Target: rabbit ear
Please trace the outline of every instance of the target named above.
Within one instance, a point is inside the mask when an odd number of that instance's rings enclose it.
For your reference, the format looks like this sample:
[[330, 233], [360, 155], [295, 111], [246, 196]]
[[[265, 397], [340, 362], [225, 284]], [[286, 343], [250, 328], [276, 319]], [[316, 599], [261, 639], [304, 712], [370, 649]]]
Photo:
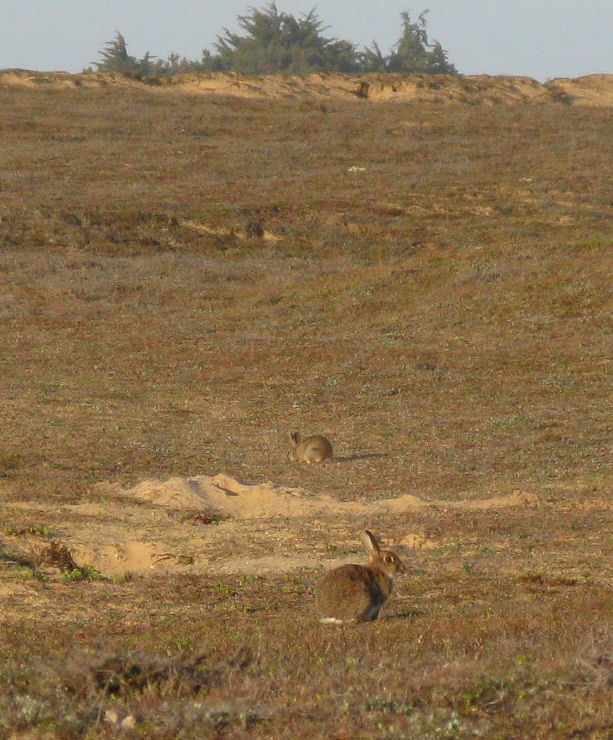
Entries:
[[364, 530], [360, 535], [360, 539], [365, 548], [371, 555], [375, 555], [379, 553], [380, 549], [379, 545], [373, 533], [368, 530]]
[[297, 432], [290, 432], [289, 435], [290, 439], [294, 444], [298, 444], [300, 440], [300, 434]]

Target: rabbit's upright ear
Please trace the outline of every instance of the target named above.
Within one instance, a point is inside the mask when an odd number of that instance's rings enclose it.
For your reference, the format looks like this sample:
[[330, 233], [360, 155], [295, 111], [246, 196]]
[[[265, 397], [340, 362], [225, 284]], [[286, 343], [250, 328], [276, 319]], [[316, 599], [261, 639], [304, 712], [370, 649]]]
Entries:
[[290, 439], [294, 444], [298, 444], [300, 440], [300, 434], [297, 432], [290, 432], [289, 435]]
[[365, 548], [370, 554], [375, 555], [379, 553], [380, 549], [379, 545], [373, 533], [368, 530], [364, 530], [360, 535], [360, 539]]

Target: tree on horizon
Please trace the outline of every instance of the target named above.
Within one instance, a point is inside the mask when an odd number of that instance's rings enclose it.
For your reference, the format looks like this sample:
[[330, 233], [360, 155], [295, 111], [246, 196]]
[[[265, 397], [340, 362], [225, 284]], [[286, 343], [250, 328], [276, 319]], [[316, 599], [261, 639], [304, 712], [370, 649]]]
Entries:
[[402, 34], [387, 57], [383, 55], [376, 41], [373, 41], [373, 48], [366, 48], [362, 56], [362, 64], [365, 71], [379, 72], [445, 74], [458, 74], [454, 65], [449, 62], [447, 53], [438, 41], [430, 42], [428, 36], [426, 25], [426, 16], [429, 11], [425, 10], [418, 17], [417, 21], [413, 22], [409, 13], [405, 11], [401, 13], [402, 25]]
[[247, 13], [237, 17], [241, 32], [234, 33], [224, 28], [214, 45], [214, 52], [204, 48], [201, 60], [192, 61], [173, 53], [165, 60], [160, 60], [148, 52], [140, 60], [128, 54], [125, 37], [118, 31], [99, 53], [102, 60], [92, 63], [98, 71], [114, 71], [141, 78], [166, 76], [189, 71], [218, 72], [237, 72], [254, 75], [271, 74], [305, 74], [315, 72], [364, 73], [372, 72], [397, 73], [458, 74], [455, 66], [449, 62], [447, 53], [438, 41], [429, 42], [426, 24], [427, 10], [422, 12], [414, 22], [408, 12], [401, 12], [402, 34], [388, 55], [384, 55], [376, 41], [372, 41], [372, 47], [359, 52], [354, 43], [325, 35], [326, 27], [314, 8], [300, 17], [279, 11], [275, 0], [260, 9], [250, 6]]
[[216, 47], [221, 68], [227, 71], [238, 71], [255, 74], [300, 73], [315, 71], [329, 71], [346, 72], [359, 71], [359, 66], [355, 46], [349, 42], [323, 36], [326, 28], [314, 8], [298, 19], [292, 15], [280, 12], [274, 0], [262, 9], [250, 7], [247, 14], [238, 16], [239, 25], [247, 35], [239, 35], [224, 28], [224, 34], [217, 37]]
[[99, 52], [102, 61], [98, 62], [91, 62], [97, 69], [97, 71], [114, 71], [124, 73], [128, 73], [133, 72], [136, 64], [136, 59], [128, 54], [126, 40], [121, 32], [117, 31], [114, 39], [106, 43], [104, 49]]

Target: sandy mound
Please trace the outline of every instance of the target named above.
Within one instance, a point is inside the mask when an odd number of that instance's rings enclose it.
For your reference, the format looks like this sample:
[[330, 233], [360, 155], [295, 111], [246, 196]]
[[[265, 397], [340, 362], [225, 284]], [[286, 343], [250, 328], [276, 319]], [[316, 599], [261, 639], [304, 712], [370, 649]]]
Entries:
[[90, 88], [116, 86], [160, 92], [173, 91], [193, 94], [274, 99], [322, 99], [337, 98], [351, 100], [364, 99], [379, 101], [482, 104], [487, 105], [557, 102], [573, 105], [613, 106], [613, 75], [591, 75], [573, 79], [556, 79], [544, 84], [527, 77], [474, 75], [468, 76], [414, 74], [410, 75], [376, 74], [365, 75], [313, 74], [302, 77], [273, 75], [248, 77], [237, 74], [206, 73], [190, 73], [143, 81], [126, 77], [115, 72], [70, 74], [63, 72], [39, 72], [24, 70], [0, 70], [0, 86], [33, 88], [44, 85], [59, 88]]
[[591, 75], [573, 79], [558, 78], [547, 83], [547, 87], [557, 96], [572, 105], [595, 106], [613, 106], [613, 75]]
[[[303, 535], [308, 520], [346, 522], [352, 530], [384, 512], [397, 515], [426, 508], [475, 510], [537, 504], [535, 495], [517, 491], [508, 496], [480, 500], [431, 503], [410, 494], [366, 503], [341, 501], [330, 496], [268, 483], [246, 485], [223, 473], [215, 476], [174, 477], [164, 481], [152, 479], [126, 489], [111, 483], [100, 483], [94, 488], [93, 501], [58, 508], [38, 502], [20, 502], [12, 506], [54, 518], [51, 537], [68, 547], [78, 565], [91, 565], [107, 577], [154, 570], [199, 573], [243, 573], [286, 572], [304, 568], [326, 567], [335, 562], [310, 551]], [[413, 548], [430, 548], [438, 545], [419, 534], [407, 532], [398, 544]], [[204, 514], [219, 517], [219, 523], [211, 524]]]
[[283, 518], [308, 517], [322, 514], [333, 515], [375, 515], [385, 511], [396, 514], [413, 511], [430, 506], [479, 510], [536, 503], [538, 499], [534, 495], [517, 491], [508, 496], [490, 499], [458, 502], [430, 503], [414, 495], [407, 494], [391, 499], [383, 499], [368, 503], [339, 501], [325, 494], [311, 494], [302, 490], [278, 486], [270, 482], [250, 485], [241, 483], [226, 474], [219, 474], [213, 477], [203, 475], [192, 478], [175, 477], [166, 481], [146, 480], [131, 489], [110, 488], [115, 495], [174, 509], [206, 511], [229, 516], [234, 519]]
[[376, 511], [388, 510], [397, 512], [420, 508], [425, 505], [421, 499], [411, 496], [368, 504], [352, 502], [342, 502], [324, 494], [314, 495], [304, 491], [275, 485], [269, 482], [251, 485], [243, 484], [224, 474], [220, 474], [213, 477], [203, 476], [192, 478], [172, 478], [167, 481], [147, 480], [128, 490], [115, 489], [116, 494], [162, 506], [167, 506], [178, 509], [190, 509], [213, 512], [220, 515], [227, 515], [234, 519], [252, 519], [281, 517], [285, 518], [308, 517], [320, 514], [365, 514]]

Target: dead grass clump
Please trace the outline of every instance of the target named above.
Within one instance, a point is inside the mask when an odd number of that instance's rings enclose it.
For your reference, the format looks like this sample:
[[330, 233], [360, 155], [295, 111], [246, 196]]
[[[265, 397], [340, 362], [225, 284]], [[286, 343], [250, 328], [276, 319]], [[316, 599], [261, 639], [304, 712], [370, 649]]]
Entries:
[[65, 573], [78, 569], [78, 567], [68, 547], [56, 540], [52, 540], [51, 542], [40, 550], [35, 557], [35, 562], [37, 567], [46, 566], [57, 568], [60, 572]]
[[[104, 726], [110, 724], [117, 729], [134, 729], [138, 726], [151, 737], [177, 736], [186, 726], [195, 729], [220, 728], [240, 724], [253, 725], [257, 720], [254, 712], [243, 714], [226, 710], [205, 708], [201, 703], [212, 689], [223, 684], [235, 673], [241, 675], [254, 661], [248, 650], [240, 650], [228, 660], [214, 662], [204, 654], [191, 654], [170, 658], [157, 655], [126, 652], [109, 654], [73, 652], [61, 659], [27, 665], [7, 664], [0, 680], [0, 702], [4, 708], [3, 717], [10, 715], [13, 730], [39, 730], [52, 726], [64, 737], [80, 737], [86, 731], [97, 737], [104, 734]], [[0, 718], [0, 728], [5, 723]]]
[[[127, 698], [146, 690], [160, 694], [193, 695], [206, 690], [220, 681], [222, 673], [219, 667], [212, 667], [208, 655], [202, 654], [170, 659], [152, 655], [130, 654], [107, 655], [73, 656], [62, 672], [62, 677], [68, 690], [75, 695], [83, 696], [87, 694], [101, 692], [109, 696]], [[240, 662], [245, 665], [246, 656], [229, 661], [227, 665], [232, 667]]]
[[[62, 581], [68, 582], [102, 580], [103, 576], [91, 566], [78, 566], [71, 551], [67, 545], [56, 540], [52, 540], [43, 547], [32, 547], [27, 554], [23, 553], [12, 560], [16, 563], [31, 569], [31, 576], [43, 578], [46, 571], [50, 569], [57, 569], [61, 574]], [[48, 536], [49, 530], [45, 527], [28, 527], [18, 530], [7, 532], [12, 536], [26, 537], [31, 536]]]
[[181, 521], [190, 521], [207, 526], [213, 524], [217, 524], [229, 518], [228, 514], [223, 514], [216, 512], [189, 511], [181, 514], [180, 517]]
[[17, 470], [22, 465], [23, 457], [20, 453], [4, 451], [0, 456], [0, 477], [9, 477], [12, 472]]

